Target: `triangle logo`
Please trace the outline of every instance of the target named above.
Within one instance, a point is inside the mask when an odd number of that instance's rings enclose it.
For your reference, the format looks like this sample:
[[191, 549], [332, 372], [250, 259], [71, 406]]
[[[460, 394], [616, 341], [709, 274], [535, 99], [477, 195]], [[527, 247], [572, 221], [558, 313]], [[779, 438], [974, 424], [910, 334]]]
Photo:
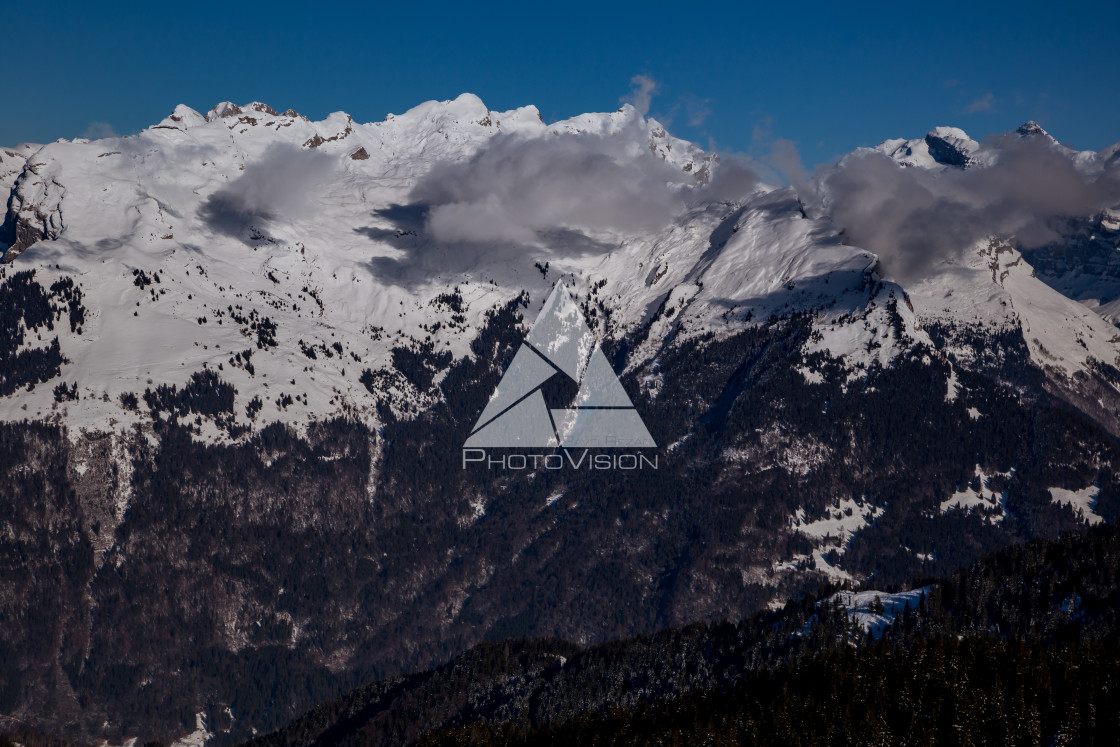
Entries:
[[[587, 325], [579, 309], [561, 282], [557, 283], [475, 425], [463, 447], [501, 448], [506, 447], [546, 448], [563, 447], [656, 447], [655, 443]], [[564, 375], [579, 385], [570, 408], [548, 409], [541, 390], [542, 385], [556, 375]]]

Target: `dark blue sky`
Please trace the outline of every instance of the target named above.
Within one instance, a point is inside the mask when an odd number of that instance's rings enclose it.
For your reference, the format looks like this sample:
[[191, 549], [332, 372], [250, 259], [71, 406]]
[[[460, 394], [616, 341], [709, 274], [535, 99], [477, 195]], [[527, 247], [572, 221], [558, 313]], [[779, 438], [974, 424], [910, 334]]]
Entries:
[[547, 121], [616, 108], [639, 74], [656, 84], [649, 111], [678, 135], [720, 150], [763, 155], [774, 138], [792, 139], [809, 166], [890, 137], [918, 137], [936, 125], [956, 124], [977, 138], [1035, 119], [1061, 140], [1077, 148], [1099, 149], [1120, 139], [1120, 13], [1116, 4], [1071, 2], [1006, 6], [935, 3], [849, 7], [844, 4], [647, 3], [418, 3], [346, 5], [308, 2], [273, 2], [257, 8], [191, 2], [114, 4], [27, 2], [5, 11], [7, 105], [0, 121], [0, 144], [138, 130], [163, 118], [179, 102], [204, 111], [217, 102], [259, 100], [316, 118], [343, 109], [360, 121], [373, 121], [425, 101], [474, 91], [494, 110], [535, 103]]

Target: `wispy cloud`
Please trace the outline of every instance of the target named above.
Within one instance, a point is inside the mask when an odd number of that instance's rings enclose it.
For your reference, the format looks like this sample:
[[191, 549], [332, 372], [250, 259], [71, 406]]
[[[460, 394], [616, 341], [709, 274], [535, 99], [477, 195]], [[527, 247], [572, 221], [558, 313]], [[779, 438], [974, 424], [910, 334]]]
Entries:
[[970, 114], [974, 113], [991, 111], [994, 106], [994, 95], [990, 92], [971, 102], [966, 108], [966, 112]]
[[695, 127], [701, 126], [711, 114], [711, 110], [708, 104], [709, 99], [688, 99], [685, 103], [685, 108], [687, 115], [687, 120], [689, 125]]
[[709, 105], [710, 99], [703, 99], [690, 95], [685, 95], [678, 98], [675, 104], [666, 112], [659, 114], [658, 118], [661, 123], [670, 127], [683, 112], [685, 120], [690, 127], [701, 127], [712, 113]]
[[783, 138], [778, 138], [771, 143], [769, 154], [764, 161], [774, 168], [800, 193], [804, 193], [809, 187], [809, 175], [805, 169], [795, 144], [791, 141]]
[[773, 118], [769, 116], [764, 116], [756, 121], [752, 129], [751, 136], [751, 144], [753, 148], [769, 145], [773, 138]]
[[90, 122], [82, 136], [84, 138], [94, 140], [98, 139], [119, 137], [119, 135], [115, 130], [112, 125], [106, 122], [96, 121]]
[[623, 97], [621, 101], [632, 105], [644, 116], [648, 114], [653, 96], [657, 94], [660, 86], [652, 77], [645, 75], [636, 75], [631, 78], [632, 87], [630, 93]]

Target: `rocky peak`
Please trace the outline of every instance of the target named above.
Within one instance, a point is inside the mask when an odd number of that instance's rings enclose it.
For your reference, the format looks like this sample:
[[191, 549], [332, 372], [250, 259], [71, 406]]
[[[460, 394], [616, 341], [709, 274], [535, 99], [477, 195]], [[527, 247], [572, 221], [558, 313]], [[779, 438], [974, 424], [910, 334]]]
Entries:
[[971, 139], [963, 130], [953, 127], [937, 127], [929, 132], [924, 138], [930, 154], [937, 163], [965, 168], [974, 164], [975, 160], [974, 155], [979, 149], [979, 143]]
[[225, 118], [239, 115], [243, 112], [239, 106], [229, 101], [225, 101], [217, 104], [208, 112], [205, 118], [207, 122], [213, 122], [220, 118]]
[[1015, 132], [1022, 137], [1038, 136], [1039, 135], [1044, 136], [1049, 138], [1050, 136], [1043, 128], [1034, 121], [1030, 120], [1017, 128]]

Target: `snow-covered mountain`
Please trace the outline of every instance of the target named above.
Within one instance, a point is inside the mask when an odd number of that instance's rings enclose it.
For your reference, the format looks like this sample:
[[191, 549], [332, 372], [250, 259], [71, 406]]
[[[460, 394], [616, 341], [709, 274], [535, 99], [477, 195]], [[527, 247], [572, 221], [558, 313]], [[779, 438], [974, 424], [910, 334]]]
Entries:
[[[63, 363], [58, 380], [0, 400], [0, 418], [57, 417], [72, 429], [103, 431], [130, 427], [146, 417], [120, 400], [163, 385], [184, 387], [192, 375], [209, 368], [236, 388], [236, 404], [223, 432], [275, 421], [297, 424], [348, 414], [375, 424], [377, 400], [390, 397], [398, 411], [421, 407], [426, 395], [393, 370], [393, 348], [420, 347], [462, 358], [488, 310], [526, 289], [537, 305], [558, 277], [611, 312], [598, 333], [616, 338], [648, 325], [644, 340], [627, 361], [629, 368], [651, 361], [669, 337], [731, 332], [792, 310], [812, 310], [819, 339], [811, 347], [842, 357], [850, 368], [886, 362], [900, 350], [885, 316], [885, 298], [898, 297], [906, 337], [928, 343], [921, 319], [1025, 328], [1033, 360], [1060, 377], [1091, 373], [1089, 359], [1112, 364], [1120, 352], [1112, 325], [1046, 285], [1012, 246], [979, 240], [959, 263], [939, 267], [905, 289], [880, 281], [875, 255], [848, 244], [828, 215], [807, 219], [793, 189], [761, 185], [739, 168], [674, 137], [630, 107], [545, 125], [534, 107], [492, 113], [477, 97], [466, 94], [453, 101], [428, 103], [378, 123], [358, 124], [342, 112], [317, 122], [261, 104], [219, 104], [204, 116], [184, 106], [136, 136], [93, 141], [77, 140], [5, 150], [6, 181], [14, 178], [4, 230], [6, 276], [32, 269], [43, 287], [69, 276], [79, 289], [85, 320], [72, 331], [57, 329]], [[981, 168], [996, 156], [956, 128], [937, 128], [923, 139], [887, 142], [875, 149], [902, 165], [932, 170]], [[57, 403], [51, 389], [60, 382], [78, 388], [72, 397]], [[1095, 154], [1069, 154], [1084, 169], [1097, 163]], [[199, 435], [221, 439], [223, 430], [202, 422]], [[1031, 122], [1017, 134], [1050, 138]], [[378, 387], [363, 386], [364, 372], [377, 374]], [[1069, 294], [1086, 302], [1083, 282]], [[1095, 300], [1106, 313], [1111, 297]]]
[[[546, 125], [533, 107], [495, 113], [470, 94], [362, 125], [341, 112], [317, 122], [261, 104], [220, 104], [204, 115], [183, 106], [137, 136], [0, 149], [0, 188], [9, 190], [0, 273], [0, 459], [19, 466], [0, 487], [0, 617], [23, 622], [0, 632], [0, 652], [17, 664], [0, 672], [0, 709], [27, 724], [71, 724], [79, 737], [181, 736], [196, 727], [230, 741], [275, 724], [362, 676], [430, 665], [484, 638], [555, 634], [581, 643], [782, 605], [822, 579], [891, 582], [968, 563], [985, 549], [1120, 514], [1120, 335], [1115, 320], [1119, 149], [1075, 153], [1032, 124], [981, 142], [952, 127], [858, 151], [792, 187], [767, 184], [750, 165], [683, 142], [631, 107]], [[633, 474], [462, 469], [459, 451], [556, 282], [564, 282], [656, 443], [660, 470]]]
[[[1006, 134], [979, 143], [957, 128], [937, 127], [921, 139], [888, 141], [872, 149], [904, 167], [940, 174], [958, 172], [947, 180], [950, 199], [979, 201], [972, 211], [983, 214], [990, 202], [997, 217], [1006, 212], [1000, 201], [1011, 202], [1021, 214], [1035, 207], [1042, 215], [1042, 234], [1022, 242], [996, 217], [990, 222], [996, 233], [980, 236], [956, 256], [949, 255], [907, 286], [920, 317], [961, 326], [975, 325], [1021, 332], [1034, 363], [1048, 375], [1051, 385], [1117, 435], [1118, 431], [1115, 368], [1120, 338], [1117, 333], [1114, 300], [1118, 289], [1114, 255], [1120, 244], [1117, 208], [1120, 203], [1120, 175], [1117, 145], [1097, 153], [1064, 147], [1033, 120]], [[1040, 233], [1020, 216], [1016, 225], [1029, 233]], [[985, 173], [1004, 169], [1007, 178], [985, 178]], [[1084, 204], [1078, 204], [1077, 192], [1094, 193]], [[930, 202], [946, 198], [933, 192]], [[848, 158], [864, 155], [859, 150]]]
[[[212, 368], [238, 389], [236, 422], [251, 423], [245, 405], [260, 396], [256, 422], [302, 422], [348, 413], [374, 421], [375, 397], [359, 381], [364, 370], [390, 366], [393, 346], [428, 342], [461, 357], [487, 309], [528, 287], [536, 295], [561, 273], [617, 277], [607, 292], [628, 298], [628, 322], [641, 317], [667, 283], [647, 293], [645, 279], [656, 274], [650, 263], [677, 243], [653, 235], [619, 236], [608, 226], [589, 235], [543, 237], [532, 246], [441, 245], [426, 236], [418, 213], [407, 205], [420, 178], [438, 164], [467, 162], [489, 143], [517, 138], [574, 142], [585, 158], [608, 157], [595, 151], [599, 142], [642, 166], [668, 164], [682, 187], [705, 183], [713, 159], [627, 108], [609, 115], [587, 115], [546, 127], [533, 107], [502, 113], [489, 111], [475, 96], [465, 95], [451, 102], [425, 104], [379, 123], [360, 125], [341, 112], [315, 124], [291, 111], [279, 115], [264, 104], [219, 104], [204, 117], [182, 105], [162, 122], [130, 138], [52, 143], [36, 151], [24, 167], [8, 202], [6, 275], [33, 268], [41, 285], [71, 276], [80, 290], [86, 318], [70, 335], [61, 330], [62, 382], [77, 386], [77, 398], [65, 405], [70, 427], [104, 430], [131, 425], [140, 418], [120, 406], [120, 396], [165, 384], [183, 386], [196, 371]], [[46, 385], [0, 404], [7, 419], [49, 415], [58, 410]], [[696, 209], [694, 235], [724, 217], [716, 208]], [[546, 280], [534, 267], [536, 261], [554, 268]], [[278, 406], [286, 394], [297, 401]]]

